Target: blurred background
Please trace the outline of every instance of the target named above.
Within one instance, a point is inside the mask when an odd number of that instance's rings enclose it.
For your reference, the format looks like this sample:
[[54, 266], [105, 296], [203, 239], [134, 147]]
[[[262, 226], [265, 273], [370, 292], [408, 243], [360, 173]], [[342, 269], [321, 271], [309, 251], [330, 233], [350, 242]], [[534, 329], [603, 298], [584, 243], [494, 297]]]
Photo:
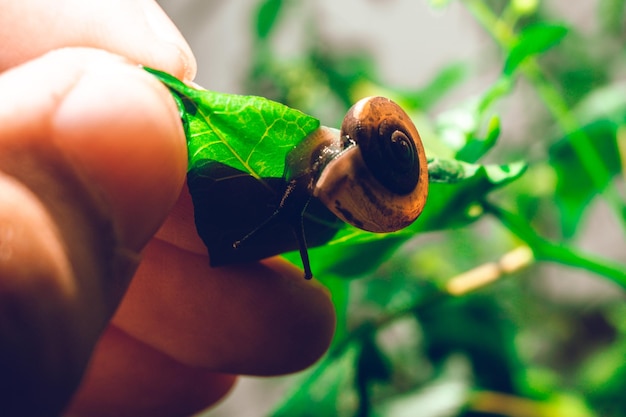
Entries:
[[[338, 127], [348, 107], [361, 97], [375, 94], [388, 96], [404, 106], [413, 118], [426, 144], [428, 156], [461, 160], [475, 165], [527, 163], [521, 179], [498, 180], [488, 176], [468, 185], [431, 187], [430, 211], [409, 236], [340, 247], [339, 257], [330, 257], [322, 250], [312, 252], [314, 268], [332, 292], [339, 319], [336, 339], [330, 354], [315, 367], [300, 374], [277, 378], [243, 378], [229, 398], [202, 416], [539, 416], [626, 416], [626, 258], [626, 214], [623, 159], [626, 148], [626, 14], [625, 0], [300, 0], [158, 0], [192, 46], [198, 61], [197, 84], [221, 92], [262, 95], [309, 113], [328, 126]], [[362, 268], [354, 266], [371, 253], [383, 254]], [[466, 275], [469, 270], [480, 276], [476, 283]], [[457, 282], [470, 283], [458, 291]]]

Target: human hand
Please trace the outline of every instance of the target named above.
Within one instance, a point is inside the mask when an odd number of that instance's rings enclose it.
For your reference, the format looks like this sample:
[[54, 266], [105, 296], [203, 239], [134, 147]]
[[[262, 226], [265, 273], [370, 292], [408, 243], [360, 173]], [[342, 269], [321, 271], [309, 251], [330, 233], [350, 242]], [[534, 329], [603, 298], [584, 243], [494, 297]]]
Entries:
[[[0, 4], [0, 72], [0, 94], [0, 402], [5, 416], [55, 415], [68, 406], [68, 416], [168, 416], [193, 414], [220, 399], [234, 383], [234, 374], [274, 375], [302, 369], [318, 358], [326, 349], [333, 333], [334, 315], [328, 295], [320, 286], [302, 279], [302, 272], [276, 258], [255, 264], [212, 269], [194, 227], [190, 199], [183, 186], [186, 169], [186, 146], [176, 109], [168, 91], [150, 75], [136, 66], [138, 62], [189, 80], [195, 71], [192, 54], [182, 39], [152, 1], [109, 0], [88, 2], [30, 0]], [[65, 46], [84, 46], [97, 49], [67, 49], [45, 54]], [[89, 371], [74, 395], [89, 360]]]

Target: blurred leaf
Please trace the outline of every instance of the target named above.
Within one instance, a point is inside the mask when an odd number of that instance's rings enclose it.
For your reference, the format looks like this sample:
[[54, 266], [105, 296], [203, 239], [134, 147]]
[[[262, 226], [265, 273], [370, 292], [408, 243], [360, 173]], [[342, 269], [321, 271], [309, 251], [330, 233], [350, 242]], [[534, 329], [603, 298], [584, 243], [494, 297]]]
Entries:
[[513, 7], [516, 13], [521, 16], [528, 15], [535, 13], [539, 5], [539, 0], [513, 0]]
[[501, 306], [486, 293], [476, 293], [460, 299], [453, 299], [448, 302], [432, 306], [422, 311], [418, 316], [423, 329], [428, 355], [434, 363], [444, 361], [452, 355], [461, 353], [468, 358], [476, 378], [475, 385], [480, 388], [513, 393], [515, 369], [519, 361], [514, 339], [515, 335], [513, 324], [502, 313]]
[[[499, 100], [511, 93], [515, 81], [510, 77], [501, 77], [481, 95], [460, 108], [456, 108], [442, 113], [437, 120], [437, 126], [441, 141], [452, 150], [452, 157], [469, 162], [475, 162], [492, 148], [499, 137], [500, 129], [499, 117], [490, 112], [491, 107]], [[486, 123], [486, 133], [480, 133]]]
[[514, 86], [514, 79], [507, 76], [502, 76], [493, 84], [490, 87], [483, 95], [476, 106], [477, 118], [480, 119], [484, 116], [488, 109], [496, 103], [499, 100], [507, 96], [512, 93]]
[[340, 356], [327, 356], [303, 382], [286, 395], [286, 400], [275, 409], [270, 415], [274, 417], [313, 417], [326, 416], [349, 417], [356, 415], [358, 404], [358, 397], [355, 387], [356, 370], [360, 349], [358, 343], [353, 343], [343, 350]]
[[[335, 309], [336, 321], [335, 331], [333, 339], [333, 345], [343, 340], [347, 337], [349, 331], [348, 326], [349, 302], [351, 293], [350, 288], [350, 281], [345, 280], [327, 275], [323, 275], [315, 278], [319, 281], [326, 287], [331, 295], [332, 301]], [[292, 251], [292, 255], [296, 256], [292, 262], [295, 263], [300, 262], [299, 255]]]
[[431, 7], [436, 8], [443, 8], [451, 4], [453, 0], [428, 0], [428, 4], [429, 3]]
[[467, 66], [460, 63], [452, 63], [438, 71], [432, 80], [431, 80], [422, 88], [416, 91], [393, 90], [397, 96], [396, 100], [401, 101], [403, 105], [410, 109], [414, 109], [427, 110], [431, 108], [448, 93], [467, 79], [469, 72]]
[[391, 375], [388, 362], [376, 344], [372, 333], [362, 338], [362, 346], [357, 365], [357, 378], [356, 378], [360, 401], [359, 410], [359, 416], [370, 416], [370, 392], [369, 387], [372, 382], [379, 381], [385, 381], [389, 379]]
[[626, 121], [626, 82], [622, 81], [607, 84], [607, 85], [592, 90], [587, 93], [577, 105], [573, 111], [576, 117], [582, 125], [590, 124], [598, 120], [608, 120], [620, 124]]
[[626, 390], [626, 350], [626, 341], [622, 338], [591, 356], [580, 368], [576, 379], [588, 401], [601, 416], [621, 416], [626, 415], [626, 398], [624, 394]]
[[613, 33], [617, 35], [621, 35], [624, 28], [624, 23], [626, 16], [626, 0], [600, 0], [598, 8], [598, 13], [600, 22], [604, 30]]
[[283, 0], [265, 0], [260, 5], [257, 13], [256, 22], [256, 34], [259, 39], [264, 39], [268, 37], [277, 22], [279, 15], [283, 7]]
[[[590, 201], [603, 190], [598, 188], [585, 168], [573, 146], [573, 141], [582, 140], [580, 135], [564, 137], [550, 148], [550, 163], [554, 168], [557, 175], [557, 184], [555, 196], [561, 215], [561, 228], [563, 235], [567, 238], [573, 237], [581, 223], [581, 218], [590, 205]], [[605, 165], [601, 168], [606, 170], [609, 174], [604, 183], [605, 187], [613, 176], [622, 170], [616, 140], [616, 134], [618, 127], [614, 122], [600, 120], [585, 127], [584, 132], [590, 139], [591, 144]]]
[[355, 86], [358, 84], [376, 77], [375, 65], [371, 56], [364, 52], [341, 53], [341, 54], [334, 53], [320, 46], [315, 50], [311, 52], [311, 63], [326, 79], [328, 86], [344, 105], [346, 109], [353, 105], [355, 98], [353, 97]]
[[459, 355], [452, 355], [444, 361], [440, 375], [431, 381], [412, 390], [395, 396], [375, 405], [372, 417], [450, 417], [457, 416], [467, 402], [470, 392], [472, 380], [470, 367], [465, 358]]
[[480, 169], [484, 171], [491, 184], [500, 184], [517, 179], [524, 171], [526, 167], [525, 163], [521, 162], [504, 165], [484, 165], [472, 164], [457, 160], [431, 159], [429, 162], [429, 181], [432, 183], [445, 183], [452, 184], [463, 181], [470, 180], [481, 174]]
[[457, 153], [456, 158], [460, 160], [473, 163], [477, 161], [487, 153], [495, 144], [500, 134], [500, 118], [497, 116], [493, 116], [488, 123], [487, 131], [484, 138], [472, 137]]
[[556, 45], [565, 37], [569, 30], [567, 26], [543, 22], [528, 26], [520, 33], [518, 39], [511, 49], [507, 58], [503, 71], [505, 75], [511, 75], [523, 61], [530, 57], [544, 52]]
[[372, 337], [366, 337], [363, 341], [361, 352], [359, 356], [357, 378], [360, 384], [366, 384], [372, 380], [387, 380], [390, 376], [389, 366], [383, 355]]

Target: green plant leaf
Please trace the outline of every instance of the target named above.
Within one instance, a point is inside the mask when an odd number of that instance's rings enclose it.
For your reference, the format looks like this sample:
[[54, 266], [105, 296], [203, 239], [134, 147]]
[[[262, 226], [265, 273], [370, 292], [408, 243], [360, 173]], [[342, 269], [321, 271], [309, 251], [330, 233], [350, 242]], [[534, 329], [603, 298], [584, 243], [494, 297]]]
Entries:
[[256, 34], [259, 39], [264, 39], [268, 37], [274, 27], [276, 22], [283, 7], [283, 0], [265, 0], [260, 4], [256, 18]]
[[469, 73], [468, 69], [464, 64], [454, 62], [443, 68], [430, 80], [421, 89], [414, 91], [409, 91], [402, 89], [391, 89], [395, 100], [401, 103], [409, 109], [419, 109], [423, 111], [433, 107], [447, 94], [459, 86], [462, 82], [467, 80]]
[[599, 20], [604, 30], [615, 34], [619, 35], [623, 29], [624, 22], [623, 20], [626, 9], [626, 0], [600, 0], [598, 10]]
[[[555, 198], [560, 211], [561, 229], [564, 236], [569, 239], [574, 236], [578, 227], [582, 224], [581, 219], [583, 215], [589, 207], [591, 200], [602, 192], [597, 186], [584, 166], [574, 147], [576, 142], [581, 140], [581, 135], [570, 135], [555, 143], [550, 149], [550, 163], [554, 168], [557, 178]], [[602, 186], [607, 186], [611, 180], [621, 169], [621, 164], [616, 139], [618, 125], [612, 121], [600, 120], [587, 126], [583, 130], [585, 135], [591, 139], [590, 143], [601, 158], [603, 166], [597, 168], [606, 172]]]
[[510, 51], [505, 64], [503, 72], [507, 75], [511, 75], [519, 66], [525, 60], [530, 57], [544, 52], [556, 45], [566, 36], [569, 30], [566, 26], [558, 24], [548, 23], [538, 23], [526, 27], [520, 34], [516, 42]]
[[456, 355], [446, 360], [438, 377], [431, 381], [418, 387], [389, 398], [385, 398], [380, 404], [375, 404], [371, 417], [452, 417], [461, 415], [463, 409], [467, 402], [470, 395], [472, 379], [470, 373], [469, 365], [463, 357]]
[[476, 162], [488, 152], [495, 144], [500, 134], [500, 118], [497, 116], [493, 116], [490, 120], [487, 127], [487, 131], [484, 138], [473, 137], [468, 140], [464, 147], [459, 150], [456, 155], [456, 158], [468, 162]]
[[179, 105], [185, 106], [180, 111], [188, 133], [189, 171], [207, 161], [217, 161], [237, 170], [248, 173], [253, 177], [261, 181], [265, 178], [281, 178], [284, 172], [286, 153], [320, 125], [318, 120], [299, 111], [262, 97], [227, 94], [198, 89], [188, 86], [172, 76], [155, 70], [147, 69], [168, 86], [179, 98]]

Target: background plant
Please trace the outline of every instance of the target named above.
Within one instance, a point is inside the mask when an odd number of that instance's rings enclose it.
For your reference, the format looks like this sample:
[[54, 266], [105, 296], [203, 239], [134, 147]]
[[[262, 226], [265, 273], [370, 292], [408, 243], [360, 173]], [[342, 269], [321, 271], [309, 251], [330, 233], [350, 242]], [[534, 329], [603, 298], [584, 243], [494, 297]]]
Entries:
[[[626, 415], [626, 329], [624, 325], [626, 273], [624, 251], [616, 249], [617, 257], [597, 249], [607, 236], [620, 235], [619, 249], [624, 248], [623, 148], [626, 135], [626, 65], [624, 0], [599, 0], [591, 33], [572, 27], [550, 12], [549, 1], [514, 1], [458, 0], [484, 28], [500, 51], [494, 59], [501, 70], [483, 92], [442, 109], [441, 102], [477, 78], [480, 68], [468, 62], [452, 62], [427, 83], [415, 90], [389, 88], [378, 77], [377, 64], [363, 51], [338, 51], [321, 41], [315, 22], [310, 22], [306, 44], [296, 57], [283, 58], [274, 47], [275, 32], [299, 3], [286, 0], [264, 0], [255, 13], [254, 55], [246, 92], [262, 95], [321, 118], [327, 124], [337, 126], [346, 109], [361, 96], [374, 93], [392, 97], [412, 114], [431, 155], [475, 163], [528, 163], [528, 169], [520, 179], [499, 190], [491, 190], [489, 182], [438, 187], [431, 195], [431, 213], [407, 233], [374, 241], [357, 240], [312, 251], [313, 267], [322, 282], [331, 289], [340, 320], [332, 350], [322, 362], [301, 377], [294, 390], [281, 399], [271, 416], [339, 415], [344, 416], [619, 416]], [[523, 103], [524, 130], [512, 132], [502, 118], [503, 110], [521, 89], [529, 92], [530, 104]], [[589, 222], [597, 222], [599, 209], [608, 226], [599, 234], [589, 233]], [[582, 286], [582, 296], [564, 297], [572, 286]], [[447, 7], [452, 1], [431, 1], [433, 8]]]

